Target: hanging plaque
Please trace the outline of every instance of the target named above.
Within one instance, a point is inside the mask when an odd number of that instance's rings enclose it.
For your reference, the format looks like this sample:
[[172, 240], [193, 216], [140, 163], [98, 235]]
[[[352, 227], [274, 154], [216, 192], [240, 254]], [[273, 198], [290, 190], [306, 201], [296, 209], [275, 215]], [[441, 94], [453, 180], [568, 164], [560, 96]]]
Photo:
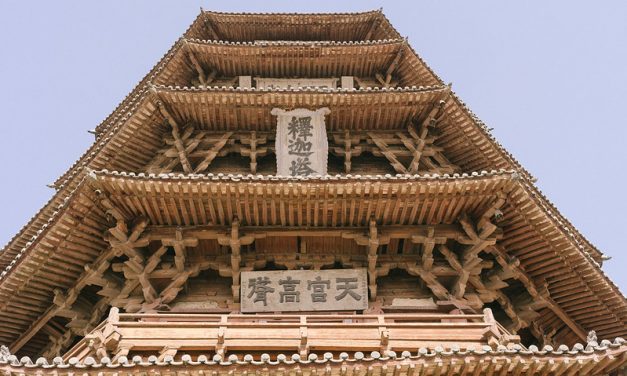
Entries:
[[275, 145], [277, 161], [277, 175], [284, 176], [322, 176], [327, 174], [328, 144], [324, 117], [330, 112], [328, 108], [321, 108], [316, 110], [298, 109], [287, 111], [276, 108], [271, 113], [277, 117], [277, 129]]
[[301, 270], [267, 271], [241, 272], [241, 312], [270, 312], [293, 311], [317, 311], [364, 310], [368, 308], [368, 297], [367, 274], [365, 269], [336, 269], [332, 270]]
[[307, 87], [326, 88], [336, 88], [338, 80], [337, 78], [286, 78], [255, 78], [256, 86], [259, 89], [290, 89]]

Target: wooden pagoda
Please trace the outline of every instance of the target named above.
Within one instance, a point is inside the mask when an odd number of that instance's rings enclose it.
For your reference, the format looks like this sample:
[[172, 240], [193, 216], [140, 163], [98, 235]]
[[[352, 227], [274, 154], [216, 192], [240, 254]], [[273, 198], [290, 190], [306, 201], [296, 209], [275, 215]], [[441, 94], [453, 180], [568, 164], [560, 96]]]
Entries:
[[534, 178], [492, 137], [486, 127], [430, 69], [380, 11], [338, 14], [251, 14], [202, 11], [186, 32], [95, 132], [96, 142], [53, 184], [55, 195], [0, 252], [0, 371], [5, 375], [335, 375], [350, 376], [622, 374], [627, 362], [627, 300], [602, 271], [604, 255], [585, 239], [534, 186]]

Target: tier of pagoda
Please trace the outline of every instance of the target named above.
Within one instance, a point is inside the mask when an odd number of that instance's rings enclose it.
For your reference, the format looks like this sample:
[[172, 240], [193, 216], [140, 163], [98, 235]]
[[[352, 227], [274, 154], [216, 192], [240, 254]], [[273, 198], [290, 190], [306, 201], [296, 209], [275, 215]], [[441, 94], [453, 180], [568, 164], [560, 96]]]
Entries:
[[324, 14], [257, 14], [202, 11], [186, 32], [95, 132], [96, 142], [53, 184], [55, 195], [0, 252], [0, 373], [7, 375], [114, 375], [125, 374], [366, 376], [469, 375], [616, 375], [626, 371], [627, 300], [601, 269], [605, 256], [584, 238], [535, 187], [533, 177], [494, 140], [485, 126], [411, 48], [380, 11]]

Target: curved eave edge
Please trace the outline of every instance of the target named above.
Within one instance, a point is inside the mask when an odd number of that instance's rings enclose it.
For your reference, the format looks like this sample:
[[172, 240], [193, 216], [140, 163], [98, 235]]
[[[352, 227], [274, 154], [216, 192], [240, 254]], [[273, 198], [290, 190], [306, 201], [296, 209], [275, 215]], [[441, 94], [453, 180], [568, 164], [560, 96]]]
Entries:
[[582, 252], [600, 267], [598, 260], [602, 260], [604, 254], [581, 233], [571, 222], [567, 220], [555, 206], [541, 191], [535, 184], [536, 178], [508, 151], [503, 146], [490, 131], [488, 127], [457, 95], [454, 91], [451, 91], [451, 96], [457, 103], [468, 115], [476, 125], [483, 135], [494, 147], [501, 156], [515, 169], [521, 172], [526, 178], [530, 191], [548, 205], [547, 209], [564, 224]]
[[391, 44], [402, 44], [406, 42], [406, 39], [402, 38], [383, 39], [377, 40], [355, 41], [327, 41], [323, 40], [319, 41], [256, 41], [252, 42], [248, 41], [232, 41], [205, 39], [192, 38], [184, 38], [184, 40], [191, 44], [216, 46], [235, 47], [256, 47], [258, 48], [270, 46], [291, 47], [299, 46], [326, 47], [338, 47], [361, 46], [373, 46]]
[[17, 356], [8, 354], [0, 355], [0, 368], [14, 372], [20, 369], [28, 372], [61, 370], [65, 373], [102, 370], [121, 367], [125, 372], [141, 371], [150, 366], [171, 367], [216, 367], [261, 366], [269, 368], [291, 366], [312, 366], [327, 365], [344, 366], [409, 365], [419, 363], [428, 365], [442, 363], [449, 363], [456, 359], [465, 360], [485, 365], [485, 360], [502, 360], [507, 363], [507, 359], [517, 358], [526, 361], [552, 362], [586, 360], [598, 362], [599, 358], [612, 357], [617, 363], [612, 368], [622, 367], [627, 360], [627, 346], [624, 339], [619, 337], [613, 341], [605, 340], [600, 343], [576, 344], [572, 348], [562, 345], [555, 349], [549, 345], [541, 349], [535, 346], [526, 349], [519, 345], [515, 345], [509, 348], [500, 344], [496, 349], [486, 346], [462, 351], [458, 348], [447, 350], [440, 346], [433, 348], [420, 348], [415, 354], [405, 350], [401, 354], [391, 351], [382, 354], [377, 351], [366, 354], [358, 351], [351, 356], [345, 352], [339, 354], [325, 353], [321, 360], [314, 353], [305, 358], [296, 353], [288, 357], [282, 354], [273, 359], [267, 354], [263, 354], [260, 360], [254, 360], [253, 355], [245, 355], [241, 360], [236, 354], [225, 358], [217, 354], [212, 357], [200, 354], [195, 360], [189, 355], [183, 355], [180, 361], [174, 360], [172, 356], [167, 356], [160, 361], [157, 354], [146, 357], [136, 356], [130, 359], [123, 355], [114, 361], [107, 357], [97, 360], [92, 357], [87, 357], [82, 361], [77, 358], [71, 358], [65, 361], [60, 357], [56, 357], [50, 362], [44, 358], [39, 358], [34, 362], [28, 357], [17, 358]]
[[102, 170], [100, 171], [91, 171], [89, 177], [96, 180], [104, 178], [115, 177], [134, 179], [137, 180], [174, 180], [195, 181], [199, 180], [208, 181], [218, 181], [222, 180], [235, 181], [260, 181], [269, 182], [276, 181], [297, 183], [305, 181], [312, 182], [344, 181], [436, 181], [457, 182], [461, 180], [496, 178], [518, 180], [519, 176], [517, 172], [510, 170], [497, 170], [468, 173], [442, 174], [403, 174], [369, 175], [353, 174], [314, 176], [300, 176], [294, 177], [290, 176], [270, 175], [238, 174], [214, 174], [210, 173], [206, 174], [189, 174], [179, 173], [157, 174], [134, 173], [115, 171]]
[[220, 16], [220, 15], [231, 16], [357, 16], [373, 14], [382, 14], [382, 8], [371, 10], [356, 12], [325, 12], [309, 13], [287, 12], [230, 12], [207, 10], [201, 8], [201, 14], [211, 15], [215, 15]]
[[254, 88], [226, 86], [196, 86], [190, 87], [186, 86], [156, 85], [151, 85], [155, 90], [160, 91], [195, 92], [206, 92], [213, 93], [218, 92], [241, 93], [274, 93], [278, 94], [285, 93], [305, 93], [352, 94], [375, 93], [394, 93], [417, 92], [445, 92], [450, 90], [449, 86], [442, 85], [420, 86], [393, 87], [389, 88], [368, 87], [355, 89], [341, 88], [299, 87], [301, 88]]

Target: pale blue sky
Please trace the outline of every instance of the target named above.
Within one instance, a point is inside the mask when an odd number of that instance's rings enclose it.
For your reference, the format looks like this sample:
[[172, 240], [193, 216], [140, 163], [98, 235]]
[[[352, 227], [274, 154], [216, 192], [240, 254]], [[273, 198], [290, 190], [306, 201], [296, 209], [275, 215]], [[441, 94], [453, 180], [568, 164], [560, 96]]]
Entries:
[[623, 290], [627, 292], [627, 254], [624, 249], [626, 211], [624, 166], [627, 161], [626, 139], [627, 63], [627, 1], [508, 1], [278, 1], [102, 1], [33, 1], [0, 0], [0, 81], [5, 89], [0, 91], [0, 154], [2, 181], [0, 188], [0, 243], [5, 244], [54, 192], [46, 186], [67, 169], [94, 140], [88, 132], [104, 119], [188, 27], [201, 8], [230, 11], [356, 11], [383, 8], [386, 15], [427, 62], [493, 130], [504, 146], [539, 179], [538, 185], [583, 234], [612, 258], [603, 268]]

